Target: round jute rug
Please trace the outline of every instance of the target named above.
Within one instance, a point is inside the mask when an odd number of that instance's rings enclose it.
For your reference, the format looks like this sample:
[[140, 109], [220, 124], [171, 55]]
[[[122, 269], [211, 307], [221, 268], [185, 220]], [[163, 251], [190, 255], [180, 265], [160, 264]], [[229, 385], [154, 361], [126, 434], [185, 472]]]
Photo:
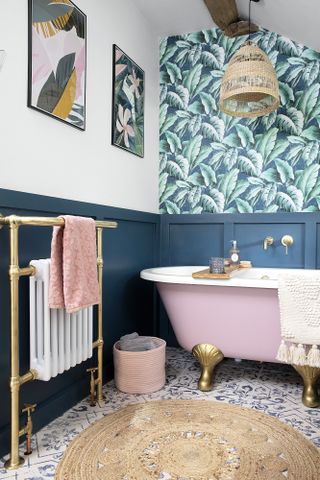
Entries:
[[319, 480], [320, 464], [320, 454], [314, 446], [292, 428], [271, 417], [248, 409], [215, 402], [174, 400], [176, 401], [161, 401], [130, 405], [96, 422], [76, 438], [69, 446], [57, 469], [55, 480], [287, 480]]

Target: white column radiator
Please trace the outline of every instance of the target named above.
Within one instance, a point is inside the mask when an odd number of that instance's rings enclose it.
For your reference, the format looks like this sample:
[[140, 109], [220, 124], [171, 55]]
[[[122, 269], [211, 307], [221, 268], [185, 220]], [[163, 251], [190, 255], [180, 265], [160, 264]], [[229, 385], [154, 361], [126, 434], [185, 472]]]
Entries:
[[49, 289], [50, 259], [32, 260], [30, 264], [36, 268], [36, 275], [30, 277], [30, 368], [37, 371], [37, 379], [47, 381], [68, 369], [92, 357], [93, 327], [93, 307], [88, 307], [76, 313], [69, 314], [63, 309], [50, 309], [48, 301]]

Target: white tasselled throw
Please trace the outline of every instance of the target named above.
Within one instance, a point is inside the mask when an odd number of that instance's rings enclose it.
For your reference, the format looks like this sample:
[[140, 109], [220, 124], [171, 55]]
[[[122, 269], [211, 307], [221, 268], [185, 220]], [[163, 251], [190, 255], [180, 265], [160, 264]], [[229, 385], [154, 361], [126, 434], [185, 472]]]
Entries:
[[303, 365], [320, 368], [320, 352], [319, 348], [320, 342], [320, 271], [308, 271], [295, 273], [289, 272], [280, 274], [278, 280], [278, 290], [280, 311], [281, 331], [282, 341], [276, 359], [282, 362], [303, 366]]

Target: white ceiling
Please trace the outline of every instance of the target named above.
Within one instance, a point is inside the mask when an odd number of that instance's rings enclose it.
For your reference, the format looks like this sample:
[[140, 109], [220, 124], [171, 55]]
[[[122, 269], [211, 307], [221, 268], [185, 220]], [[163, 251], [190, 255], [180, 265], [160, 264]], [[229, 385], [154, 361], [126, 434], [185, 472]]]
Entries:
[[209, 13], [203, 0], [134, 0], [134, 1], [147, 19], [157, 35], [161, 37], [172, 35], [197, 31], [204, 29], [210, 29], [214, 25]]
[[[320, 0], [260, 0], [260, 4], [252, 2], [252, 20], [263, 27], [286, 36], [296, 41], [320, 51]], [[147, 19], [156, 35], [160, 37], [212, 28], [214, 25], [203, 0], [134, 0], [138, 7]], [[248, 10], [249, 0], [237, 0], [239, 12], [242, 17], [248, 18]]]
[[[319, 26], [320, 16], [320, 0], [261, 0], [260, 3], [252, 3], [252, 18], [257, 24], [277, 33], [279, 33], [291, 39], [320, 51], [320, 30]], [[248, 16], [248, 0], [237, 0], [239, 14]]]

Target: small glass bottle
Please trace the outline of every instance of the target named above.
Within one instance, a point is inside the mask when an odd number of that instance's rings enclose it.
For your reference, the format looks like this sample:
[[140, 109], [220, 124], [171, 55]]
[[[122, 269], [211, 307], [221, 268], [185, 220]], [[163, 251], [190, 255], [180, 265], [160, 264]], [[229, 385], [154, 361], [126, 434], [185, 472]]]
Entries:
[[240, 263], [239, 249], [237, 247], [237, 241], [235, 240], [231, 240], [232, 246], [230, 250], [230, 262], [231, 266], [238, 266]]

